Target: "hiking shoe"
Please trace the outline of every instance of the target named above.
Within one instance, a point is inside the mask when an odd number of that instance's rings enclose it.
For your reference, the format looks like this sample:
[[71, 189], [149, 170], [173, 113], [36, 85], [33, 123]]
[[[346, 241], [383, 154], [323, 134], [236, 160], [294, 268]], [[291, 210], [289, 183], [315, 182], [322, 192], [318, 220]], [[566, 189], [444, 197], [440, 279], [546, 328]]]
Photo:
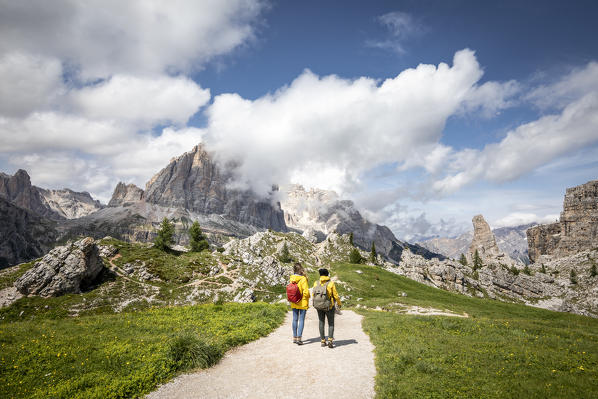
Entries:
[[321, 347], [326, 347], [327, 345], [325, 340], [322, 340], [321, 343]]
[[333, 340], [329, 340], [328, 343], [328, 347], [330, 348], [334, 348], [334, 345]]
[[296, 344], [297, 342], [297, 338], [295, 337], [293, 337], [293, 343]]
[[296, 343], [299, 345], [303, 345], [304, 344], [303, 341], [299, 340], [298, 339]]

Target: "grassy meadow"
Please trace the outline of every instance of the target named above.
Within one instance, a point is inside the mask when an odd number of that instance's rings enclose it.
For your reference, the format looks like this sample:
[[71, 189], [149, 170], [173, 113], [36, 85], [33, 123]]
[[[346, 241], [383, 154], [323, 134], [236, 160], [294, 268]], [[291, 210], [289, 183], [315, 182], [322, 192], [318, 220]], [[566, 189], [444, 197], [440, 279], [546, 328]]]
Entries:
[[[360, 303], [370, 309], [357, 309], [365, 316], [363, 324], [375, 347], [377, 373], [376, 382], [377, 398], [598, 398], [598, 320], [572, 314], [555, 312], [487, 299], [473, 298], [432, 288], [375, 267], [349, 264], [339, 264], [332, 267], [332, 274], [338, 276], [346, 284], [339, 284], [340, 295], [352, 295], [345, 305], [353, 306]], [[401, 308], [399, 304], [431, 307], [461, 314], [466, 313], [468, 318], [409, 315], [397, 313]], [[377, 306], [388, 311], [368, 310]]]
[[261, 303], [247, 304], [229, 303], [191, 306], [155, 308], [141, 311], [70, 318], [53, 318], [11, 322], [0, 322], [0, 398], [122, 398], [137, 397], [149, 392], [178, 373], [188, 369], [211, 366], [229, 349], [268, 334], [282, 323], [287, 306]]

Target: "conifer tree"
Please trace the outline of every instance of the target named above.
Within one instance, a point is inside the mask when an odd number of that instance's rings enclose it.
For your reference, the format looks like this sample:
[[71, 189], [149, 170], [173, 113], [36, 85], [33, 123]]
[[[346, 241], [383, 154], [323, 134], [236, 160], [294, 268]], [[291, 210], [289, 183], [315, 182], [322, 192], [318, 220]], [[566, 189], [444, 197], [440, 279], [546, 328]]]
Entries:
[[358, 249], [357, 248], [353, 248], [350, 253], [349, 260], [349, 262], [355, 264], [359, 264], [361, 263], [363, 258], [362, 257]]
[[174, 228], [174, 224], [172, 223], [165, 217], [162, 222], [158, 230], [156, 238], [154, 239], [154, 243], [155, 247], [165, 252], [173, 243]]
[[197, 221], [194, 221], [192, 225], [189, 230], [190, 243], [191, 251], [194, 252], [199, 252], [209, 248], [209, 244], [202, 232], [200, 225]]
[[595, 277], [598, 273], [596, 263], [593, 263], [590, 269], [590, 275], [591, 277]]
[[353, 232], [351, 232], [349, 236], [349, 241], [351, 246], [354, 246], [353, 240], [354, 236], [353, 238]]
[[371, 262], [375, 264], [376, 264], [377, 260], [377, 254], [375, 244], [373, 241], [372, 243], [370, 257]]
[[541, 272], [545, 274], [547, 274], [547, 272], [544, 264], [542, 262], [541, 267]]
[[279, 256], [279, 260], [284, 263], [289, 263], [293, 260], [288, 249], [287, 243], [285, 240], [283, 247]]
[[483, 266], [481, 258], [477, 249], [476, 249], [474, 253], [473, 262], [473, 269], [475, 270], [479, 269]]
[[464, 254], [462, 252], [460, 258], [459, 262], [464, 266], [467, 266], [468, 264], [467, 260]]
[[571, 284], [577, 284], [578, 280], [577, 279], [577, 274], [575, 270], [573, 269], [571, 269], [570, 274], [570, 280]]

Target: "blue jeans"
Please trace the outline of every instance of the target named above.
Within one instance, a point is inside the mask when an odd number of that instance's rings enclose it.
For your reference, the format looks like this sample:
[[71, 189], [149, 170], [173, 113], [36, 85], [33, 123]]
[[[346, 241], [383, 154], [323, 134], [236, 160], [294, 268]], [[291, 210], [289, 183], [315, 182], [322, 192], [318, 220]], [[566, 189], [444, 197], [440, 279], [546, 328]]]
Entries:
[[306, 314], [306, 309], [297, 309], [293, 308], [293, 319], [292, 323], [293, 337], [301, 337], [303, 332], [305, 316]]

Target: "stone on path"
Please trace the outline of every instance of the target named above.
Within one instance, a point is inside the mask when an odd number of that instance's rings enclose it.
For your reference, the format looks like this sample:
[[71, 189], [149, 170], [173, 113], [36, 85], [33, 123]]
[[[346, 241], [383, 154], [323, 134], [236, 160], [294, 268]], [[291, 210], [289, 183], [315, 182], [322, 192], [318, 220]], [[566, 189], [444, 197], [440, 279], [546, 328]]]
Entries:
[[346, 311], [335, 317], [335, 340], [337, 348], [320, 347], [317, 312], [311, 307], [307, 312], [303, 336], [304, 346], [293, 345], [291, 332], [292, 312], [288, 313], [283, 325], [268, 336], [228, 352], [220, 363], [209, 369], [190, 374], [182, 375], [147, 396], [148, 399], [173, 398], [278, 398], [324, 396], [330, 398], [374, 398], [374, 380], [376, 372], [374, 362], [373, 346], [361, 327], [361, 316], [351, 311]]

